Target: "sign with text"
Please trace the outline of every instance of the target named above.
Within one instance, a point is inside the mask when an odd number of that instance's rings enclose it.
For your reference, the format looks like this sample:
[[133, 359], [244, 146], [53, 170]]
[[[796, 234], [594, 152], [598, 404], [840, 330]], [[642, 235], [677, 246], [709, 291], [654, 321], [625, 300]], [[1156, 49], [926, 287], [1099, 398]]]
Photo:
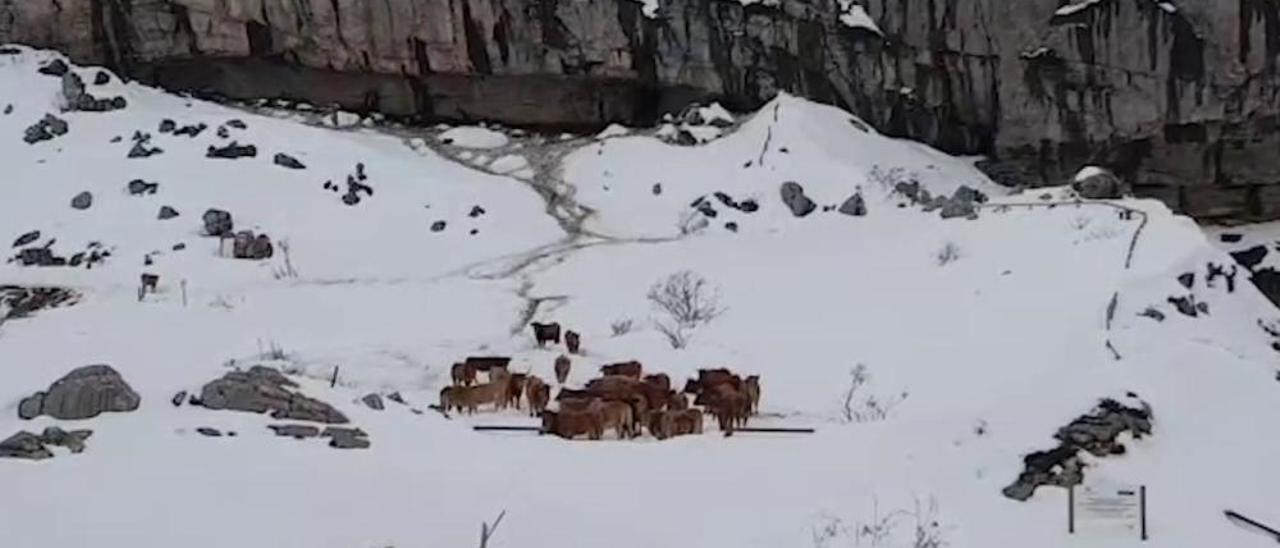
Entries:
[[1116, 484], [1112, 483], [1096, 483], [1073, 487], [1069, 492], [1069, 532], [1112, 537], [1132, 536], [1146, 540], [1146, 486]]

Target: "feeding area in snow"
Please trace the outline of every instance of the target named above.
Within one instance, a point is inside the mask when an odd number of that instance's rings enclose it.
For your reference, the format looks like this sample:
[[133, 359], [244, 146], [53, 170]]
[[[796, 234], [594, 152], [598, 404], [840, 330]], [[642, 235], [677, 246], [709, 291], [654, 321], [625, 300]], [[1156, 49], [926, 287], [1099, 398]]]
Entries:
[[[1269, 545], [1221, 516], [1226, 507], [1272, 521], [1280, 481], [1266, 473], [1280, 453], [1263, 417], [1276, 416], [1276, 311], [1219, 241], [1153, 200], [1084, 201], [1065, 188], [1009, 193], [965, 161], [916, 143], [884, 137], [852, 114], [783, 94], [753, 114], [699, 105], [654, 128], [614, 128], [599, 136], [543, 135], [492, 127], [392, 128], [370, 123], [331, 124], [188, 99], [122, 80], [97, 68], [68, 66], [56, 52], [0, 48], [0, 155], [6, 167], [0, 225], [7, 260], [0, 265], [0, 438], [30, 432], [0, 451], [40, 458], [0, 458], [0, 517], [6, 546], [131, 546], [422, 547], [477, 545], [477, 525], [504, 516], [488, 546], [902, 546], [1135, 546], [1134, 539], [1072, 537], [1065, 530], [1066, 481], [1112, 481], [1149, 487], [1151, 545], [1174, 547]], [[467, 357], [503, 359], [510, 373], [536, 376], [557, 392], [586, 389], [604, 365], [639, 362], [645, 374], [666, 374], [677, 392], [701, 370], [724, 367], [759, 380], [759, 407], [747, 427], [814, 429], [814, 434], [723, 433], [710, 415], [701, 433], [658, 440], [645, 429], [634, 440], [476, 431], [477, 426], [541, 427], [528, 408], [481, 403], [474, 414], [439, 407]], [[714, 314], [661, 305], [673, 280]], [[580, 348], [535, 336], [532, 325], [556, 323], [580, 336]], [[1235, 243], [1272, 242], [1262, 228]], [[77, 75], [83, 96], [59, 73]]]

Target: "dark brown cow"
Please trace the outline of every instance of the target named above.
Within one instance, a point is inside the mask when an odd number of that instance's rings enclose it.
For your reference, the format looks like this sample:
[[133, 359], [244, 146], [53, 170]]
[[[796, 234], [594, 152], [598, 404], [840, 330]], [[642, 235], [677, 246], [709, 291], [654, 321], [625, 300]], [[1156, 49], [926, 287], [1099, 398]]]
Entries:
[[507, 398], [508, 404], [518, 409], [520, 408], [520, 402], [521, 398], [524, 393], [528, 375], [524, 373], [511, 373], [509, 382]]
[[568, 329], [564, 334], [564, 342], [567, 349], [570, 354], [579, 354], [580, 350], [580, 335], [576, 332]]
[[645, 383], [656, 387], [663, 392], [670, 390], [671, 386], [671, 380], [669, 376], [664, 373], [658, 373], [656, 374], [645, 375], [643, 379]]
[[565, 439], [571, 439], [586, 434], [590, 440], [600, 440], [603, 435], [603, 418], [600, 410], [588, 409], [581, 411], [544, 411], [541, 416], [542, 421], [541, 432], [545, 434], [553, 434]]
[[454, 363], [451, 369], [451, 374], [453, 385], [469, 386], [476, 383], [476, 368], [466, 363]]
[[722, 430], [726, 436], [732, 435], [733, 430], [737, 427], [746, 425], [750, 414], [750, 400], [744, 392], [736, 389], [729, 383], [722, 383], [702, 394], [706, 401], [706, 406], [716, 418]]
[[637, 379], [641, 378], [643, 371], [642, 364], [637, 361], [629, 361], [601, 366], [600, 371], [607, 376], [623, 376]]
[[548, 342], [556, 344], [559, 344], [561, 339], [561, 326], [557, 323], [549, 323], [545, 324], [535, 322], [530, 325], [534, 331], [535, 339], [539, 347], [544, 347]]
[[562, 385], [566, 382], [571, 369], [571, 362], [568, 356], [562, 355], [557, 357], [554, 363], [554, 369], [557, 382]]
[[160, 279], [159, 275], [145, 273], [141, 275], [141, 285], [143, 293], [149, 292], [151, 293], [155, 293], [157, 289], [159, 280]]
[[544, 383], [541, 379], [535, 376], [530, 376], [527, 380], [525, 386], [525, 397], [528, 402], [530, 411], [530, 416], [539, 416], [540, 413], [545, 410], [550, 400], [550, 387]]
[[504, 368], [508, 367], [511, 361], [511, 357], [500, 357], [493, 356], [489, 357], [467, 357], [464, 363], [472, 367], [477, 371], [488, 372], [495, 367]]
[[681, 411], [689, 409], [689, 404], [687, 399], [683, 394], [673, 391], [669, 391], [666, 396], [666, 408], [673, 411]]
[[690, 409], [682, 411], [670, 411], [668, 412], [672, 418], [673, 428], [671, 432], [673, 436], [686, 435], [700, 435], [703, 431], [703, 417], [701, 411]]
[[561, 401], [569, 399], [585, 399], [590, 400], [596, 396], [589, 391], [565, 388], [561, 388], [557, 394], [556, 401]]
[[646, 425], [651, 435], [658, 440], [664, 440], [672, 437], [673, 425], [673, 415], [666, 411], [655, 410], [649, 412]]

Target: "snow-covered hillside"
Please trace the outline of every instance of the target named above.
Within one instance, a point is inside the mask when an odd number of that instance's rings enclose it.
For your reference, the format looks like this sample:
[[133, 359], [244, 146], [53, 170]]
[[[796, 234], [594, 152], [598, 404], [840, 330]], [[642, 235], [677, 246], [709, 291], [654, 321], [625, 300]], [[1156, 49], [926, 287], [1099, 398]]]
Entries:
[[[175, 96], [74, 67], [93, 97], [124, 97], [128, 107], [108, 112], [64, 112], [63, 79], [38, 72], [59, 55], [17, 48], [0, 55], [0, 234], [9, 256], [44, 247], [58, 257], [109, 250], [93, 267], [0, 265], [0, 286], [59, 286], [79, 292], [79, 302], [0, 323], [0, 440], [21, 430], [92, 428], [85, 452], [36, 461], [0, 458], [0, 536], [5, 547], [475, 547], [480, 523], [507, 512], [490, 547], [916, 547], [918, 530], [953, 547], [1138, 546], [1137, 540], [1067, 535], [1065, 490], [1043, 486], [1025, 503], [1001, 495], [1023, 469], [1024, 455], [1054, 447], [1053, 433], [1103, 399], [1136, 395], [1154, 411], [1154, 431], [1116, 457], [1086, 458], [1085, 480], [1145, 484], [1150, 492], [1150, 546], [1261, 546], [1271, 543], [1222, 519], [1227, 507], [1273, 522], [1280, 481], [1267, 471], [1280, 452], [1264, 421], [1280, 412], [1271, 334], [1276, 309], [1246, 280], [1208, 282], [1205, 263], [1234, 264], [1195, 224], [1153, 201], [1081, 202], [1063, 188], [1009, 194], [963, 160], [877, 134], [849, 113], [784, 95], [740, 121], [610, 130], [597, 136], [546, 136], [494, 127], [333, 129], [300, 123], [306, 116], [249, 111]], [[703, 367], [761, 375], [761, 414], [751, 425], [816, 428], [814, 435], [719, 434], [710, 419], [702, 436], [571, 442], [525, 432], [481, 433], [473, 425], [537, 425], [523, 410], [448, 417], [429, 409], [450, 381], [450, 365], [468, 356], [511, 355], [514, 370], [550, 379], [562, 347], [538, 348], [529, 321], [555, 321], [582, 334], [584, 356], [575, 356], [568, 386], [582, 385], [604, 364], [636, 359], [680, 384]], [[282, 368], [307, 396], [332, 404], [369, 435], [369, 449], [337, 450], [320, 441], [275, 437], [268, 416], [170, 402], [233, 370], [259, 364]], [[20, 402], [79, 366], [109, 363], [141, 397], [139, 409], [82, 420], [19, 419]], [[645, 296], [653, 284], [679, 271], [693, 271], [712, 287], [724, 311], [676, 350], [654, 323], [662, 317]], [[203, 215], [210, 207], [231, 212], [236, 227], [270, 235], [276, 246], [267, 260], [233, 259], [220, 238], [206, 236]], [[23, 134], [50, 113], [67, 123], [65, 135], [27, 145]], [[231, 160], [207, 155], [232, 143], [256, 146], [256, 155]], [[377, 411], [360, 400], [369, 393], [404, 397]], [[142, 274], [159, 275], [157, 291], [138, 298]], [[878, 409], [875, 420], [846, 420], [850, 411]], [[130, 159], [136, 142], [164, 152]], [[299, 161], [303, 170], [277, 165], [277, 153]], [[88, 208], [71, 207], [82, 191], [93, 195]], [[847, 399], [855, 369], [866, 379]], [[680, 131], [707, 144], [680, 146]], [[132, 194], [134, 179], [159, 186]], [[779, 189], [795, 182], [805, 200]], [[237, 435], [203, 436], [197, 427]], [[160, 220], [164, 205], [180, 215]]]

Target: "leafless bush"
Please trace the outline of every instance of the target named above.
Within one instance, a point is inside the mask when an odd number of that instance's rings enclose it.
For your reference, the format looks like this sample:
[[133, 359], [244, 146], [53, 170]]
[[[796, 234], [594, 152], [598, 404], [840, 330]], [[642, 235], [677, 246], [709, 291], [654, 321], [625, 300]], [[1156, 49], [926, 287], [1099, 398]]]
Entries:
[[296, 279], [299, 275], [291, 260], [291, 247], [288, 239], [282, 239], [277, 242], [277, 246], [281, 253], [283, 264], [273, 268], [273, 277], [277, 280], [292, 279]]
[[904, 392], [892, 397], [881, 397], [874, 394], [868, 394], [866, 388], [870, 382], [870, 375], [865, 364], [859, 364], [850, 370], [849, 386], [844, 393], [842, 399], [841, 418], [844, 423], [859, 423], [883, 421], [889, 417], [894, 409], [908, 397], [908, 393]]
[[941, 548], [947, 545], [945, 538], [945, 532], [938, 518], [938, 507], [936, 499], [931, 497], [923, 506], [919, 498], [915, 502], [915, 510], [910, 514], [913, 519], [914, 533], [912, 548]]
[[634, 325], [634, 321], [631, 319], [621, 319], [616, 321], [615, 321], [610, 324], [612, 336], [617, 337], [623, 336], [630, 333], [633, 329]]
[[840, 518], [832, 516], [822, 516], [822, 523], [813, 527], [812, 536], [814, 548], [827, 548], [834, 545], [839, 538], [847, 536], [848, 532], [843, 522]]
[[[937, 500], [931, 497], [927, 501], [915, 500], [914, 509], [882, 512], [878, 501], [874, 502], [871, 516], [864, 520], [857, 520], [851, 533], [839, 517], [824, 516], [822, 523], [813, 529], [813, 540], [815, 548], [825, 548], [842, 545], [881, 547], [940, 548], [947, 546], [946, 529], [939, 520]], [[845, 543], [837, 544], [840, 538], [847, 539]]]
[[909, 172], [905, 168], [897, 167], [886, 169], [878, 165], [874, 165], [868, 175], [868, 181], [877, 184], [883, 189], [887, 191], [894, 191], [899, 183], [918, 184], [919, 180], [919, 174], [913, 171]]
[[481, 535], [479, 546], [479, 548], [487, 548], [489, 542], [496, 531], [502, 520], [505, 516], [505, 510], [503, 510], [492, 524], [482, 522]]
[[289, 354], [274, 340], [268, 340], [264, 342], [262, 339], [258, 339], [259, 355], [259, 359], [270, 361], [289, 361]]
[[680, 349], [686, 347], [693, 330], [712, 321], [723, 313], [724, 309], [719, 303], [718, 293], [707, 280], [691, 271], [685, 270], [671, 275], [651, 287], [647, 296], [652, 305], [666, 317], [655, 320], [655, 327], [666, 336], [673, 348]]
[[935, 257], [938, 265], [940, 266], [944, 266], [958, 260], [961, 256], [960, 248], [954, 242], [946, 242], [942, 249], [938, 251]]

